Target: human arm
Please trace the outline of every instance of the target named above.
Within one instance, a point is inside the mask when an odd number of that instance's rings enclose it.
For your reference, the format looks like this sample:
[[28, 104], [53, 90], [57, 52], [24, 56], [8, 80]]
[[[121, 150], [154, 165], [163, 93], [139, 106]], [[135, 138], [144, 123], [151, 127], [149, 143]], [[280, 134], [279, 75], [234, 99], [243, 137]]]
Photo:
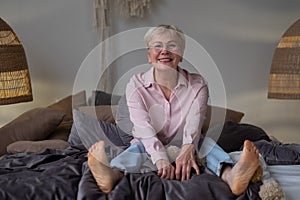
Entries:
[[145, 103], [148, 94], [142, 93], [146, 91], [139, 91], [139, 88], [144, 86], [137, 85], [137, 81], [130, 80], [132, 81], [127, 85], [126, 90], [126, 97], [131, 120], [133, 123], [133, 128], [132, 132], [135, 140], [142, 142], [148, 154], [150, 154], [153, 163], [157, 166], [158, 170], [158, 175], [163, 178], [170, 179], [174, 179], [174, 173], [175, 169], [170, 163], [164, 146], [161, 141], [157, 137], [156, 132], [157, 127], [155, 128], [152, 123], [153, 123], [153, 116], [150, 116], [150, 110], [152, 104]]
[[189, 110], [184, 128], [182, 148], [175, 162], [176, 164], [176, 172], [175, 170], [176, 179], [186, 180], [190, 178], [192, 167], [196, 172], [196, 174], [200, 174], [199, 168], [195, 160], [195, 151], [198, 144], [198, 140], [201, 133], [201, 128], [204, 122], [205, 117], [207, 108], [208, 94], [208, 89], [206, 85], [200, 87]]

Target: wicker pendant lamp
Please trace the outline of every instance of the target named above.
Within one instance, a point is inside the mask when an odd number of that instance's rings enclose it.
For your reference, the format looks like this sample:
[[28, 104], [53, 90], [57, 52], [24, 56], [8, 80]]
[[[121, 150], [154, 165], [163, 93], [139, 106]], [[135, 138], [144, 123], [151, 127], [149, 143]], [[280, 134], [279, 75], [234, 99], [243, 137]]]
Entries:
[[10, 104], [24, 102], [33, 101], [31, 83], [25, 52], [23, 47], [20, 41], [14, 32], [8, 24], [0, 18], [0, 105]]
[[280, 41], [274, 53], [272, 64], [271, 66], [269, 82], [268, 98], [285, 99], [300, 99], [300, 18], [285, 32]]

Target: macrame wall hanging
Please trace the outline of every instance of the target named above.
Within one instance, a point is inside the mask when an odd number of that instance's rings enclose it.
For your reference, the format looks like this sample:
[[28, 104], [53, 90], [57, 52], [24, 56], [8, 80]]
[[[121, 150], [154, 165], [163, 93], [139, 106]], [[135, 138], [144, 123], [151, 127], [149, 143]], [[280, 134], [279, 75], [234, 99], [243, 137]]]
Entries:
[[[96, 28], [100, 28], [101, 42], [110, 36], [110, 29], [109, 31], [110, 23], [110, 8], [112, 3], [114, 3], [113, 0], [94, 0], [94, 24]], [[151, 4], [151, 0], [117, 0], [117, 7], [120, 11], [121, 15], [128, 17], [136, 17], [143, 18], [146, 10], [150, 13]], [[100, 71], [102, 75], [100, 79], [100, 89], [104, 91], [110, 92], [107, 86], [108, 75], [108, 70], [106, 70], [106, 50], [107, 48], [105, 44], [106, 43], [102, 43], [100, 56], [101, 62]]]
[[123, 14], [126, 16], [134, 17], [138, 17], [143, 18], [144, 16], [144, 10], [146, 10], [149, 12], [150, 12], [151, 4], [151, 0], [118, 0], [118, 4], [120, 7], [122, 15]]

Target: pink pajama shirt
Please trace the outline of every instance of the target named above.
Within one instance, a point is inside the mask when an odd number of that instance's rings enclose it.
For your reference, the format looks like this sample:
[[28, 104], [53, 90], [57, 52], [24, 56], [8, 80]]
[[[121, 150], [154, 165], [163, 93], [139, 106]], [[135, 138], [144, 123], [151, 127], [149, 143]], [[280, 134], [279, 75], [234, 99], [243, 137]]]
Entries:
[[166, 151], [165, 146], [171, 143], [175, 138], [180, 140], [182, 145], [187, 144], [192, 144], [201, 133], [201, 129], [204, 121], [207, 107], [208, 95], [208, 90], [207, 83], [201, 75], [197, 74], [192, 74], [178, 67], [179, 75], [177, 85], [172, 91], [169, 102], [165, 97], [159, 86], [154, 80], [154, 68], [152, 67], [149, 71], [135, 75], [131, 78], [126, 88], [126, 97], [130, 115], [130, 118], [134, 125], [132, 131], [134, 138], [131, 143], [138, 141], [143, 144], [148, 154], [150, 154], [152, 162], [155, 164], [158, 160], [163, 159], [169, 161]]

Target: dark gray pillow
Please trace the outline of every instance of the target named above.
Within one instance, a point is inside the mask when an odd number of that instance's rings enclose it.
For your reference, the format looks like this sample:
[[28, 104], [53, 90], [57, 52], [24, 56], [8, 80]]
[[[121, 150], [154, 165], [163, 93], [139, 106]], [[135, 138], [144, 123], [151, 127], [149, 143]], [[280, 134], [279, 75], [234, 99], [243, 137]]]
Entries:
[[119, 129], [121, 129], [121, 131], [119, 131], [119, 135], [124, 144], [128, 144], [133, 138], [132, 133], [133, 124], [130, 119], [130, 116], [125, 95], [123, 95], [120, 100], [118, 106], [118, 110], [116, 116], [116, 123]]
[[[241, 147], [242, 147], [245, 140], [249, 140], [253, 142], [260, 140], [262, 140], [271, 141], [271, 140], [264, 130], [259, 127], [250, 124], [231, 122], [233, 121], [229, 121], [217, 126], [216, 125], [215, 129], [219, 130], [220, 126], [222, 129], [222, 131], [220, 136], [217, 142], [219, 145], [221, 147], [227, 152], [239, 151]], [[210, 130], [208, 131], [214, 131], [212, 130], [214, 129]]]
[[[79, 145], [83, 145], [80, 138], [78, 134], [78, 132], [76, 128], [76, 124], [74, 123], [73, 122], [71, 129], [68, 139], [68, 141], [71, 145], [75, 146]], [[73, 117], [75, 117], [75, 113], [73, 113]]]
[[94, 91], [93, 91], [91, 99], [91, 104], [96, 106], [99, 105], [117, 105], [121, 97], [122, 96], [116, 95], [115, 95], [98, 90]]

